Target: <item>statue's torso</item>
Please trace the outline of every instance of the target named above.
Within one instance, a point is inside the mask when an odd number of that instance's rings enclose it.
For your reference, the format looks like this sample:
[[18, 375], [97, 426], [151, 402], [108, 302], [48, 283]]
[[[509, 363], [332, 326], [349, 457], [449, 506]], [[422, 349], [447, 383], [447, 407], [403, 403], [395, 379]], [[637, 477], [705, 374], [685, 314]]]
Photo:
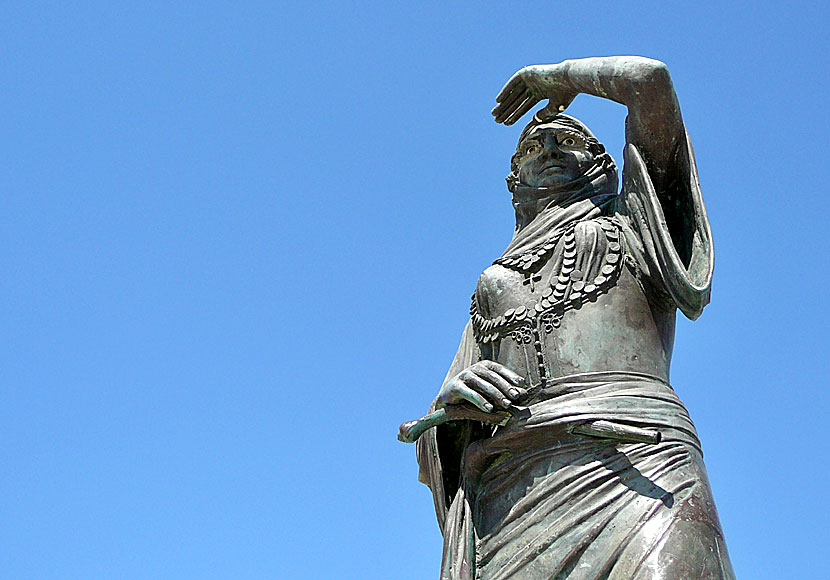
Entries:
[[675, 321], [675, 308], [648, 290], [647, 283], [635, 275], [637, 265], [625, 243], [621, 223], [607, 216], [572, 224], [539, 248], [506, 266], [498, 264], [489, 267], [480, 278], [473, 304], [473, 327], [484, 357], [498, 362], [528, 378], [532, 386], [561, 377], [585, 372], [624, 371], [644, 373], [668, 380]]

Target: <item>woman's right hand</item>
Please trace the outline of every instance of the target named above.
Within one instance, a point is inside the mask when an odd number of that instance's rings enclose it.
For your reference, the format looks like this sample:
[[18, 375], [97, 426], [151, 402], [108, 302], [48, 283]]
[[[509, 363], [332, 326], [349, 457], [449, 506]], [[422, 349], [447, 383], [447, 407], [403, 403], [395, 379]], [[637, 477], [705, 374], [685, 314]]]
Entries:
[[550, 102], [539, 114], [542, 119], [566, 110], [579, 93], [568, 81], [567, 73], [569, 60], [561, 63], [546, 65], [533, 65], [522, 68], [512, 76], [496, 98], [497, 104], [492, 113], [497, 123], [512, 125], [544, 98]]
[[524, 396], [527, 392], [522, 386], [525, 381], [521, 376], [511, 371], [502, 365], [493, 361], [484, 360], [477, 362], [444, 383], [438, 396], [438, 407], [443, 407], [447, 405], [468, 402], [484, 412], [492, 412], [497, 409], [505, 409]]

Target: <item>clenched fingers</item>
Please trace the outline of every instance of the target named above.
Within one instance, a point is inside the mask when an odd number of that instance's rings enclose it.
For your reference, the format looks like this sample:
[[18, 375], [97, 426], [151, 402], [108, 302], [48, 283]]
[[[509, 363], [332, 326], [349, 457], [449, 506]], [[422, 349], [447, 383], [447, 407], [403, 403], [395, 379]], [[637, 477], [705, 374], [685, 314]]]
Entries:
[[477, 365], [471, 369], [474, 373], [490, 384], [496, 387], [500, 392], [502, 397], [511, 400], [519, 398], [521, 394], [518, 388], [512, 385], [502, 376], [496, 372], [487, 368], [482, 365]]
[[491, 403], [487, 402], [483, 396], [474, 390], [462, 384], [455, 386], [453, 400], [447, 402], [455, 404], [464, 401], [468, 401], [481, 410], [488, 413], [493, 411], [494, 407]]
[[512, 404], [510, 399], [503, 394], [497, 387], [474, 372], [469, 370], [458, 377], [466, 386], [485, 396], [489, 402], [493, 403], [497, 407], [504, 408], [508, 407]]
[[523, 377], [510, 370], [503, 365], [494, 361], [485, 360], [481, 362], [482, 365], [493, 371], [498, 373], [514, 385], [520, 387], [524, 384], [525, 380]]

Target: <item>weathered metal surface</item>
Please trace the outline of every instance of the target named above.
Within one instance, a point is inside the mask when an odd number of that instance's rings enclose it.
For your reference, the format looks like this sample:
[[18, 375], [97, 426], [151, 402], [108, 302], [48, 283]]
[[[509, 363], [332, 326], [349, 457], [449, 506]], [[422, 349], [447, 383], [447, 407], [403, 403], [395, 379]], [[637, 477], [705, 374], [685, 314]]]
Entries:
[[[445, 542], [441, 579], [701, 579], [730, 580], [734, 577], [707, 479], [695, 427], [668, 382], [677, 308], [694, 320], [708, 303], [713, 263], [711, 234], [697, 178], [694, 157], [668, 70], [662, 62], [638, 57], [606, 57], [527, 67], [514, 74], [498, 96], [493, 115], [498, 123], [513, 124], [542, 99], [550, 101], [522, 131], [507, 180], [516, 214], [516, 229], [507, 250], [479, 278], [461, 346], [428, 416], [401, 426], [400, 440], [416, 441], [422, 481], [430, 486]], [[580, 92], [610, 99], [628, 106], [622, 191], [614, 161], [584, 124], [562, 113]]]

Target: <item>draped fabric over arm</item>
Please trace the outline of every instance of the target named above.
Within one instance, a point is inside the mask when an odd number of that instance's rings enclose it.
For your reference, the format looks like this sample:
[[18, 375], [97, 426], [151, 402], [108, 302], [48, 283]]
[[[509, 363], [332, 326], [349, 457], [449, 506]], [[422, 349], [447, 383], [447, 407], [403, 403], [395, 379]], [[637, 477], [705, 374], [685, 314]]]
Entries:
[[[669, 182], [669, 191], [657, 192], [638, 148], [632, 143], [626, 144], [622, 194], [619, 199], [618, 212], [628, 217], [631, 225], [638, 235], [632, 242], [642, 250], [645, 268], [652, 279], [663, 287], [680, 310], [691, 320], [698, 318], [709, 301], [714, 260], [712, 235], [699, 184], [693, 149], [686, 131], [683, 139], [678, 148], [673, 179]], [[667, 221], [667, 214], [673, 218]]]
[[[698, 181], [693, 150], [678, 111], [666, 130], [670, 139], [651, 139], [647, 131], [628, 131], [622, 192], [618, 194], [616, 167], [596, 141], [593, 166], [580, 166], [581, 176], [546, 187], [509, 179], [517, 219], [514, 237], [506, 251], [481, 276], [458, 351], [444, 381], [445, 400], [453, 400], [458, 374], [485, 359], [521, 377], [522, 392], [508, 409], [510, 418], [497, 426], [469, 420], [452, 420], [447, 412], [435, 415], [449, 420], [424, 432], [417, 442], [419, 480], [429, 486], [444, 542], [440, 580], [652, 580], [656, 578], [699, 578], [703, 580], [735, 580], [705, 470], [700, 443], [688, 413], [668, 381], [677, 309], [695, 320], [709, 301], [713, 266], [712, 236]], [[546, 120], [539, 172], [563, 168], [572, 153], [562, 137], [577, 129], [590, 145], [591, 134], [574, 119]], [[584, 429], [601, 422], [623, 431], [639, 430], [658, 435], [646, 444], [640, 439], [611, 437]]]
[[[464, 430], [470, 426], [465, 421], [446, 424], [426, 431], [416, 443], [417, 458], [419, 465], [419, 481], [427, 485], [432, 493], [439, 526], [443, 534], [448, 510], [459, 486], [461, 453], [465, 444]], [[464, 330], [459, 348], [446, 376], [445, 382], [482, 358], [473, 334], [472, 324], [468, 321]], [[436, 410], [436, 402], [432, 402], [429, 413]]]

